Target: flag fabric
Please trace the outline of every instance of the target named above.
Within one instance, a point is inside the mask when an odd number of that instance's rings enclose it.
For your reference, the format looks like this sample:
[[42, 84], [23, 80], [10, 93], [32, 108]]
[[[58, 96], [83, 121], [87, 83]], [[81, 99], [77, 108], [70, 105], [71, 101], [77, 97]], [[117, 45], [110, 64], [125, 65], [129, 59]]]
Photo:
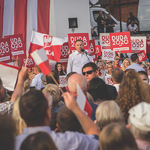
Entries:
[[49, 34], [50, 28], [50, 0], [0, 0], [0, 38], [1, 38], [7, 35], [11, 35], [23, 33], [23, 40], [25, 41], [26, 49], [30, 48], [29, 47], [31, 35], [33, 29], [38, 32], [44, 33], [45, 34]]
[[31, 53], [31, 55], [35, 62], [41, 70], [45, 76], [46, 75], [49, 74], [51, 72], [51, 68], [49, 62], [49, 61], [45, 52], [44, 48], [43, 48], [39, 50], [37, 50]]
[[11, 91], [15, 91], [14, 90], [16, 84], [18, 73], [20, 69], [19, 67], [12, 66], [7, 64], [1, 63], [0, 64], [0, 77], [3, 83], [3, 87]]
[[49, 36], [51, 35], [43, 34], [38, 32], [32, 31], [31, 40], [29, 50], [28, 52], [29, 54], [36, 50], [43, 48], [44, 48], [46, 53], [48, 57], [48, 59], [53, 60], [58, 62], [60, 59], [61, 52], [61, 48], [62, 46], [65, 41], [65, 40], [60, 38]]
[[78, 105], [83, 112], [90, 117], [91, 117], [92, 113], [92, 108], [85, 96], [82, 90], [78, 84], [77, 85], [77, 96], [78, 94], [77, 99], [76, 101]]

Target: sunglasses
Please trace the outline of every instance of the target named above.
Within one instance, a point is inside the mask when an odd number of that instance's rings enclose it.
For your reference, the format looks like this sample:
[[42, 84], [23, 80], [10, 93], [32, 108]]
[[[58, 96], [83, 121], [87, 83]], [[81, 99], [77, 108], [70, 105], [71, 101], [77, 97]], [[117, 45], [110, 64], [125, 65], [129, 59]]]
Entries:
[[84, 77], [87, 72], [88, 75], [95, 71], [91, 70], [90, 71], [84, 72], [83, 73]]
[[121, 60], [118, 58], [114, 59], [117, 60]]

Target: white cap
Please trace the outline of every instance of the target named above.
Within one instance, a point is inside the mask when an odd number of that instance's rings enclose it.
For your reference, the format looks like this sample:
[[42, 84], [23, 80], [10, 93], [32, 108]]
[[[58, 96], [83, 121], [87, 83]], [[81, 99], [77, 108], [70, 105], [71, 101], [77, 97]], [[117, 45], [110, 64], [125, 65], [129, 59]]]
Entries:
[[128, 113], [129, 113], [129, 118], [131, 123], [137, 128], [143, 131], [150, 131], [150, 104], [145, 102], [142, 102], [137, 105], [131, 108]]

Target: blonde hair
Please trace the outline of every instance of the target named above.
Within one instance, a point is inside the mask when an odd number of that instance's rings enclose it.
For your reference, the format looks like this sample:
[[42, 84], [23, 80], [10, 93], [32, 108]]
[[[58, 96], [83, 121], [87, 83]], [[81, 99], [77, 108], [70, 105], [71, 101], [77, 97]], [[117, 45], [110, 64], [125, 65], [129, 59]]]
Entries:
[[100, 103], [97, 109], [96, 110], [96, 123], [99, 128], [100, 126], [100, 130], [101, 129], [112, 122], [122, 122], [124, 121], [122, 112], [121, 111], [119, 107], [116, 102], [112, 101], [105, 101], [101, 103]]
[[124, 58], [122, 69], [124, 72], [126, 68], [125, 65], [125, 61], [129, 61], [129, 65], [131, 65], [131, 61], [130, 58], [126, 58], [125, 60]]
[[60, 92], [58, 87], [54, 84], [47, 84], [43, 90], [42, 92], [44, 92], [49, 93], [52, 97], [53, 101], [52, 108], [56, 107], [60, 101]]
[[16, 127], [16, 135], [18, 135], [22, 134], [24, 129], [26, 126], [26, 125], [25, 121], [21, 118], [20, 113], [19, 106], [20, 98], [18, 98], [15, 102], [13, 107], [13, 111], [12, 116], [15, 121]]
[[107, 66], [107, 74], [108, 74], [112, 73], [110, 71], [109, 73], [108, 66], [112, 66], [112, 70], [114, 68], [112, 63], [108, 63]]

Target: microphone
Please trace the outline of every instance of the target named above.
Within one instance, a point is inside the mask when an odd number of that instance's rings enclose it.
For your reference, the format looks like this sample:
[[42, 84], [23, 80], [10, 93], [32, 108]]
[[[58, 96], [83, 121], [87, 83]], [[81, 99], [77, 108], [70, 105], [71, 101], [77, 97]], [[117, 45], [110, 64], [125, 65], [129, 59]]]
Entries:
[[82, 52], [89, 56], [91, 56], [88, 52], [83, 49], [81, 49]]

